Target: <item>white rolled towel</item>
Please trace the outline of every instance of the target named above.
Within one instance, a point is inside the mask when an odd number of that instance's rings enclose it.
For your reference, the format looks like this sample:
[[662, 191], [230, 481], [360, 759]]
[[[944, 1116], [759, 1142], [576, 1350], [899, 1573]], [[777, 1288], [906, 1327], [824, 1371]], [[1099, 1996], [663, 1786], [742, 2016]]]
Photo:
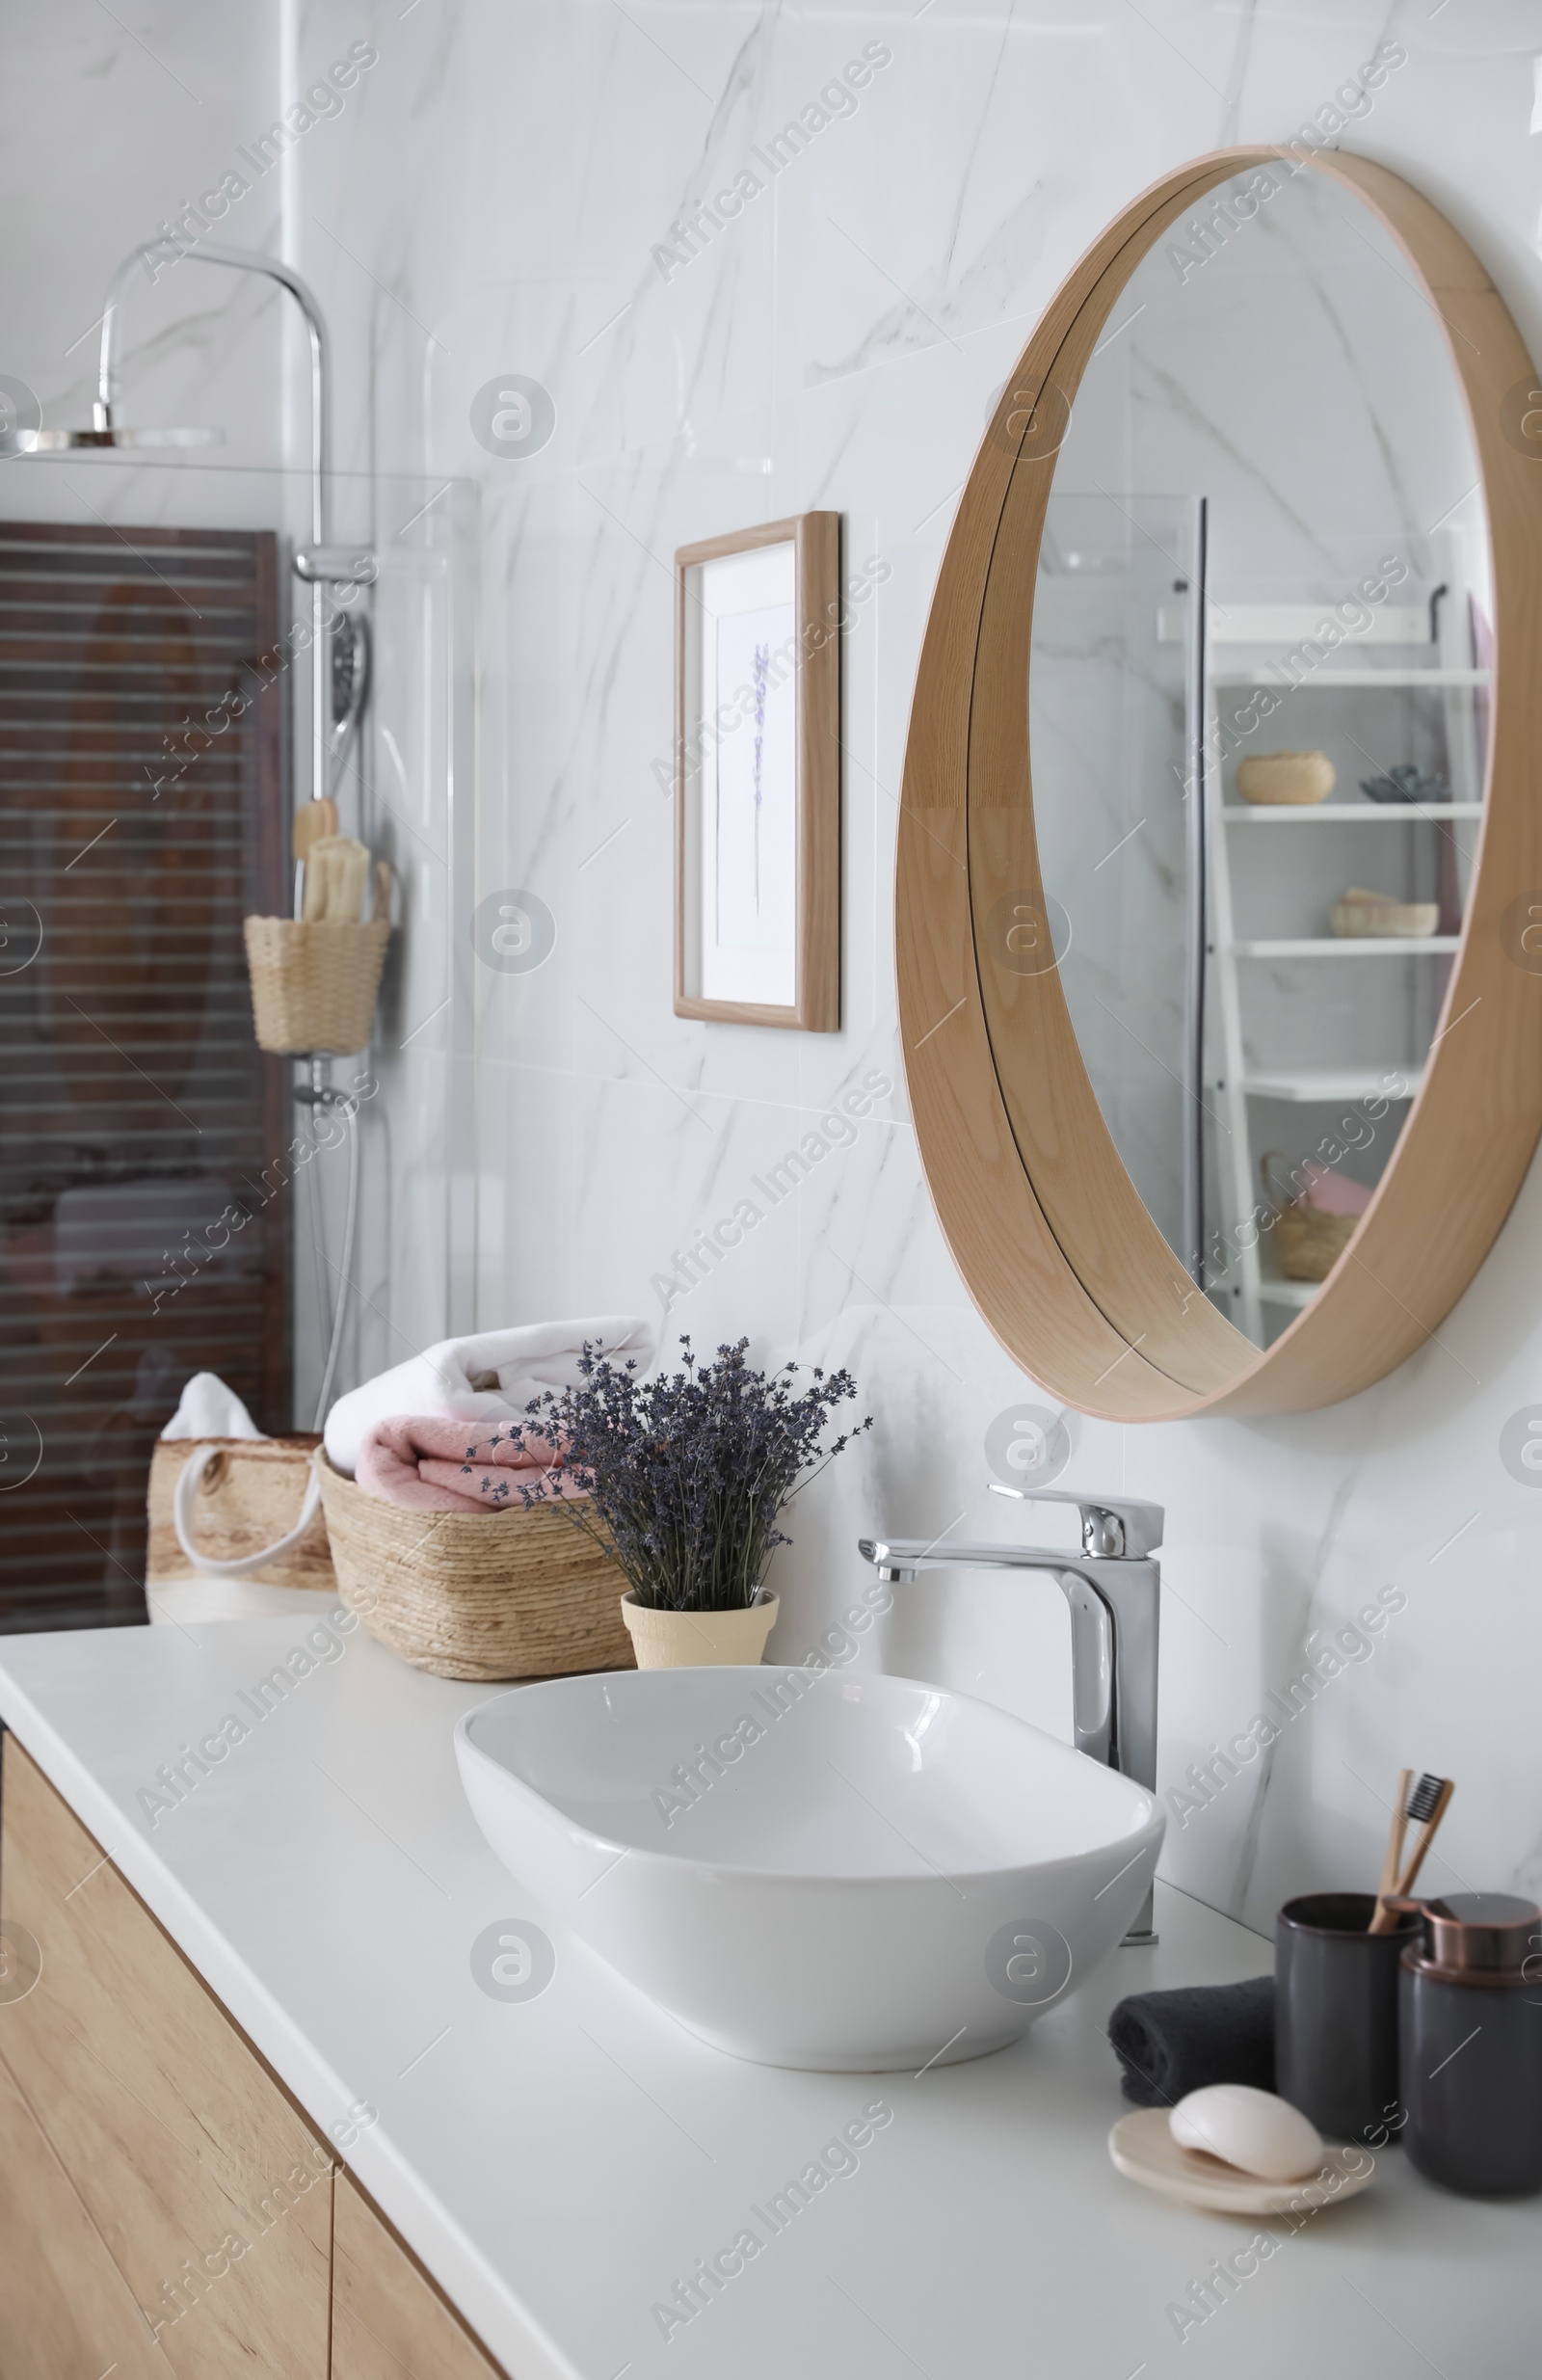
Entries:
[[606, 1316], [584, 1321], [555, 1322], [484, 1332], [444, 1341], [347, 1393], [331, 1407], [324, 1429], [327, 1457], [337, 1470], [353, 1477], [365, 1434], [375, 1423], [396, 1417], [450, 1416], [495, 1426], [525, 1419], [528, 1403], [544, 1391], [578, 1384], [578, 1365], [586, 1342], [610, 1358], [634, 1356], [645, 1370], [655, 1352], [651, 1326], [643, 1317]]
[[258, 1431], [240, 1397], [214, 1373], [202, 1372], [190, 1377], [183, 1387], [177, 1410], [159, 1434], [166, 1440], [216, 1438], [260, 1440], [264, 1433]]

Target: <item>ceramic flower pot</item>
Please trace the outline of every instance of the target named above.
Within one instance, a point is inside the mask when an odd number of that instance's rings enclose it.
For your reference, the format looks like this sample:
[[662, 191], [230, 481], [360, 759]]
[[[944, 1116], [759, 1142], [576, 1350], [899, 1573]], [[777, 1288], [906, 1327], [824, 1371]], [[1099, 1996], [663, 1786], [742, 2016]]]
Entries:
[[735, 1610], [708, 1612], [680, 1612], [641, 1606], [630, 1589], [621, 1598], [622, 1617], [631, 1636], [638, 1670], [669, 1667], [756, 1665], [761, 1661], [767, 1637], [778, 1617], [779, 1599], [773, 1592], [755, 1605]]

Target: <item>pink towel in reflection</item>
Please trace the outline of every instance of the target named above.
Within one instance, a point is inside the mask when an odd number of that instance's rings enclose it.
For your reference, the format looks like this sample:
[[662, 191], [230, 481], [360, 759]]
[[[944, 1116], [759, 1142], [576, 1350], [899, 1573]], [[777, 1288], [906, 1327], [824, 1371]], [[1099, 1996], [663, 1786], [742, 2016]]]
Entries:
[[[372, 1423], [362, 1439], [356, 1475], [359, 1485], [379, 1500], [427, 1511], [466, 1512], [525, 1509], [519, 1490], [561, 1472], [561, 1452], [538, 1434], [526, 1434], [517, 1424], [488, 1431], [484, 1425], [443, 1416], [397, 1416]], [[580, 1492], [569, 1484], [566, 1491], [570, 1496]]]
[[1299, 1202], [1323, 1213], [1344, 1216], [1360, 1216], [1369, 1208], [1372, 1193], [1369, 1188], [1316, 1161], [1306, 1160], [1299, 1170], [1306, 1184]]

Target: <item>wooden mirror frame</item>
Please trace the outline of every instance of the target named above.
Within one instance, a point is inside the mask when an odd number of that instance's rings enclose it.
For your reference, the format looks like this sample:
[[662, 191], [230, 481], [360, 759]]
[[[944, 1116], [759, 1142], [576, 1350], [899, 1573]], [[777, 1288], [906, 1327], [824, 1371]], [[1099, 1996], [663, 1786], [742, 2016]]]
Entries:
[[[1482, 1263], [1519, 1190], [1542, 1127], [1542, 960], [1522, 938], [1542, 909], [1542, 442], [1528, 446], [1537, 373], [1505, 305], [1472, 250], [1433, 204], [1388, 169], [1357, 156], [1246, 146], [1182, 165], [1125, 208], [1072, 271], [1029, 340], [1001, 396], [966, 485], [940, 572], [919, 661], [905, 758], [895, 884], [899, 1024], [911, 1108], [926, 1178], [945, 1239], [978, 1310], [1009, 1354], [1050, 1393], [1081, 1412], [1124, 1422], [1314, 1409], [1360, 1392], [1429, 1342]], [[1492, 546], [1495, 618], [1484, 802], [1466, 914], [1424, 1078], [1362, 1224], [1316, 1297], [1266, 1350], [1256, 1350], [1197, 1290], [1145, 1211], [1109, 1136], [1081, 1056], [1057, 973], [1019, 974], [991, 948], [1003, 901], [1043, 898], [1029, 776], [1027, 670], [1040, 542], [1060, 442], [1088, 361], [1127, 280], [1165, 231], [1221, 181], [1278, 160], [1323, 174], [1363, 201], [1396, 240], [1442, 328], [1477, 452]]]

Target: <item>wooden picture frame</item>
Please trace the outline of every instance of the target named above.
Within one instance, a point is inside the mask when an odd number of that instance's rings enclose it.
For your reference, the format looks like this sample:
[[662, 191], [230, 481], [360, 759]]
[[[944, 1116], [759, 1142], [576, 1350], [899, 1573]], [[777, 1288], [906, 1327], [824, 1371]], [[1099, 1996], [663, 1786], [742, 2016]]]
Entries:
[[676, 553], [675, 699], [675, 1014], [685, 1017], [815, 1031], [838, 1030], [840, 983], [839, 514], [821, 510], [683, 546]]
[[[965, 487], [939, 575], [917, 671], [902, 786], [896, 888], [896, 986], [910, 1104], [927, 1185], [953, 1259], [995, 1337], [1045, 1390], [1082, 1412], [1123, 1423], [1314, 1410], [1364, 1391], [1430, 1344], [1495, 1243], [1542, 1135], [1542, 978], [1516, 957], [1516, 923], [1542, 878], [1542, 469], [1519, 424], [1538, 375], [1505, 302], [1477, 256], [1432, 201], [1384, 165], [1339, 149], [1295, 158], [1274, 145], [1232, 147], [1180, 166], [1129, 203], [1068, 275], [1009, 377]], [[1003, 891], [1039, 885], [1025, 701], [1037, 555], [1060, 439], [1088, 362], [1132, 270], [1175, 223], [1235, 173], [1289, 159], [1364, 202], [1399, 246], [1410, 279], [1441, 323], [1476, 445], [1494, 560], [1495, 647], [1482, 833], [1466, 915], [1423, 1083], [1366, 1216], [1318, 1294], [1266, 1350], [1258, 1349], [1197, 1295], [1140, 1206], [1103, 1120], [1054, 974], [1005, 976], [991, 934]]]

